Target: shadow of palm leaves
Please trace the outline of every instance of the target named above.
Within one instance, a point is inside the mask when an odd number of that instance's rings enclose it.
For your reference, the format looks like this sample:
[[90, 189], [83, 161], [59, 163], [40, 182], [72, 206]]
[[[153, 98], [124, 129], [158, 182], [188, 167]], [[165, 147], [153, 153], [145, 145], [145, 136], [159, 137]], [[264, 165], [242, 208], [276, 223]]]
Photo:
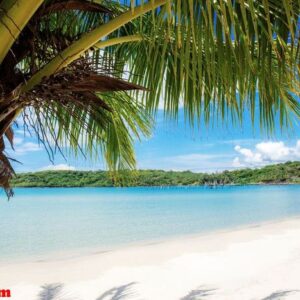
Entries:
[[59, 283], [55, 284], [48, 284], [44, 285], [41, 287], [42, 289], [38, 296], [39, 297], [38, 300], [54, 300], [61, 295], [63, 287], [63, 285]]
[[281, 300], [285, 298], [285, 296], [289, 296], [288, 295], [293, 293], [300, 292], [297, 290], [288, 290], [284, 291], [277, 291], [262, 299], [260, 300]]
[[125, 298], [133, 294], [131, 290], [132, 286], [136, 284], [136, 282], [132, 282], [121, 286], [115, 287], [105, 292], [96, 299], [97, 300], [118, 300], [127, 299]]
[[53, 284], [46, 284], [42, 286], [41, 287], [42, 290], [40, 292], [38, 296], [38, 300], [78, 300], [78, 298], [67, 296], [63, 291], [63, 289], [64, 285], [60, 283], [55, 283]]
[[216, 289], [209, 289], [197, 288], [199, 289], [193, 290], [188, 294], [180, 299], [181, 300], [200, 300], [204, 298], [212, 295], [215, 290]]

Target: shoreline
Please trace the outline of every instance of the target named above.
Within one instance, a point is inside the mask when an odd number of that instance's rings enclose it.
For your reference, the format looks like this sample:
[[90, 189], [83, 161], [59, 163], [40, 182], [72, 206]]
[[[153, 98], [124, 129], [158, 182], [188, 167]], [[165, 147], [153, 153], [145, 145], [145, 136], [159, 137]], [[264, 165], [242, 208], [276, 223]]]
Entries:
[[289, 299], [299, 299], [300, 293], [296, 292], [300, 286], [300, 217], [292, 217], [279, 220], [275, 220], [251, 224], [232, 229], [227, 229], [206, 233], [173, 238], [158, 242], [148, 242], [141, 245], [132, 245], [101, 253], [97, 252], [81, 255], [60, 260], [56, 256], [51, 260], [33, 261], [29, 262], [0, 264], [0, 281], [2, 285], [11, 289], [15, 299], [36, 299], [42, 285], [46, 284], [61, 283], [69, 296], [76, 295], [79, 299], [88, 300], [95, 300], [104, 293], [116, 287], [122, 287], [134, 291], [127, 299], [171, 300], [182, 299], [192, 291], [196, 291], [198, 287], [213, 294], [206, 299], [235, 299], [240, 300], [263, 299], [277, 291], [290, 291]]
[[298, 182], [293, 183], [293, 182], [282, 183], [278, 183], [274, 182], [275, 183], [259, 183], [237, 184], [224, 184], [210, 185], [206, 184], [200, 185], [147, 185], [149, 186], [144, 185], [138, 186], [140, 185], [132, 186], [95, 186], [91, 185], [87, 186], [16, 186], [12, 185], [12, 188], [17, 189], [40, 189], [38, 188], [45, 189], [47, 188], [52, 189], [61, 189], [63, 188], [68, 189], [75, 188], [73, 189], [88, 188], [97, 188], [101, 189], [103, 188], [112, 189], [141, 188], [199, 188], [199, 187], [211, 189], [215, 188], [224, 187], [240, 187], [263, 186], [300, 186], [300, 183]]
[[1, 258], [0, 256], [0, 265], [10, 265], [28, 263], [37, 263], [41, 262], [44, 263], [84, 258], [95, 255], [107, 253], [111, 253], [124, 250], [126, 251], [131, 249], [156, 245], [157, 246], [174, 242], [183, 242], [200, 238], [207, 238], [222, 234], [237, 232], [244, 230], [261, 227], [267, 225], [273, 225], [280, 224], [291, 221], [300, 221], [300, 215], [291, 216], [282, 218], [244, 224], [221, 229], [214, 229], [201, 232], [186, 234], [182, 234], [171, 236], [167, 236], [149, 240], [145, 240], [130, 242], [104, 247], [94, 246], [90, 247], [64, 250], [51, 252], [43, 254], [33, 254], [26, 257], [16, 258], [11, 257]]

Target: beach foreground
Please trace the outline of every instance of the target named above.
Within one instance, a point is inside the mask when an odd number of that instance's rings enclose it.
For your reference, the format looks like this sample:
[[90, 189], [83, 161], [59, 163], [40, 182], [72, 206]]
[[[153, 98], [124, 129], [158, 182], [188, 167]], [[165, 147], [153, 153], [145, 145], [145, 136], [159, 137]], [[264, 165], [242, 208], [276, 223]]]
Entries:
[[291, 219], [223, 232], [175, 239], [163, 242], [134, 246], [108, 252], [65, 258], [54, 258], [50, 260], [16, 263], [1, 263], [0, 270], [0, 278], [1, 288], [11, 289], [12, 299], [28, 300], [43, 299], [62, 299], [102, 300], [139, 299], [162, 300], [229, 299], [247, 300], [254, 299], [262, 300], [281, 299], [300, 299], [300, 219]]

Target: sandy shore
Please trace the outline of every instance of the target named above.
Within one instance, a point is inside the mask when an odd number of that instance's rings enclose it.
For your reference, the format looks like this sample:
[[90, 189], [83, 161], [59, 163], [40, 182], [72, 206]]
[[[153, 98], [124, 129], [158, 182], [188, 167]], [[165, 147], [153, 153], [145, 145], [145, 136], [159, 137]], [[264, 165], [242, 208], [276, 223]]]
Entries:
[[4, 288], [11, 289], [12, 299], [29, 300], [52, 300], [56, 299], [65, 300], [120, 300], [124, 299], [171, 300], [223, 299], [234, 300], [252, 300], [300, 299], [300, 219], [287, 220], [224, 232], [195, 236], [140, 246], [133, 246], [113, 251], [80, 256], [67, 259], [53, 259], [45, 261], [0, 264], [0, 290]]

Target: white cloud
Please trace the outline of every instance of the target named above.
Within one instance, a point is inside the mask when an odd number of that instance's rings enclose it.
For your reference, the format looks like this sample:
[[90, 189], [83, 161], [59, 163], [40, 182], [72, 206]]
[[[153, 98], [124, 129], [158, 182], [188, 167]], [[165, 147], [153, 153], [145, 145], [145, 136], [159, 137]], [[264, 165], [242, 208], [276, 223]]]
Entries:
[[233, 167], [235, 168], [239, 168], [243, 167], [243, 164], [241, 162], [239, 157], [235, 157], [237, 158], [234, 158], [233, 163]]
[[256, 145], [256, 150], [260, 152], [263, 157], [267, 160], [274, 161], [283, 160], [287, 158], [291, 155], [296, 154], [295, 150], [297, 149], [295, 148], [290, 148], [286, 146], [283, 142], [269, 142], [265, 143], [261, 143]]
[[233, 149], [239, 153], [241, 154], [243, 158], [246, 163], [253, 163], [258, 164], [262, 163], [263, 159], [261, 153], [253, 151], [249, 149], [245, 148], [241, 148], [240, 146], [237, 146]]
[[263, 166], [268, 164], [284, 162], [291, 160], [292, 161], [300, 159], [300, 140], [298, 140], [295, 146], [287, 146], [283, 141], [275, 142], [270, 141], [268, 142], [262, 142], [255, 145], [254, 149], [244, 148], [237, 146], [233, 149], [239, 154], [233, 161], [233, 166], [238, 167], [256, 167]]
[[18, 135], [23, 138], [25, 137], [30, 138], [35, 134], [30, 131], [26, 130], [24, 132], [24, 129], [16, 129], [18, 130], [14, 130], [14, 132], [17, 136]]
[[41, 146], [35, 143], [31, 142], [27, 142], [23, 143], [23, 141], [19, 140], [17, 142], [17, 146], [15, 148], [15, 153], [21, 155], [26, 154], [24, 153], [40, 151], [42, 150]]
[[76, 170], [76, 168], [72, 166], [65, 164], [60, 164], [56, 165], [49, 165], [45, 167], [42, 168], [41, 171], [60, 171], [65, 170], [72, 171]]
[[13, 153], [9, 143], [7, 143], [7, 150], [13, 155], [24, 155], [31, 152], [35, 152], [43, 150], [43, 147], [39, 144], [35, 141], [37, 140], [30, 139], [26, 137], [19, 132], [19, 130], [17, 130], [16, 132], [15, 130], [15, 135], [13, 139], [14, 152], [13, 150]]
[[14, 145], [19, 145], [23, 143], [23, 138], [19, 137], [15, 136], [17, 137], [14, 137], [13, 142]]

